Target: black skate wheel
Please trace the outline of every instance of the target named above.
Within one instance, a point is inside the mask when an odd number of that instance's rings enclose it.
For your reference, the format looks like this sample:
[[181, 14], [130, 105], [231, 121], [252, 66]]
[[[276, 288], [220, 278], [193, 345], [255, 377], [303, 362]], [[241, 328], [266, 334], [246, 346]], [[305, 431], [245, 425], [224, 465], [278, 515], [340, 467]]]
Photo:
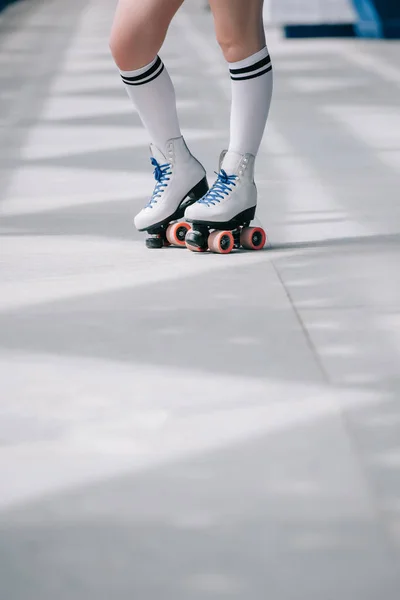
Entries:
[[194, 230], [190, 230], [186, 236], [185, 242], [186, 246], [190, 251], [197, 252], [206, 252], [208, 248], [207, 244], [207, 240], [205, 236], [200, 231]]
[[160, 237], [150, 237], [146, 239], [145, 244], [146, 242], [146, 247], [150, 249], [159, 249], [163, 247], [164, 245], [164, 240]]

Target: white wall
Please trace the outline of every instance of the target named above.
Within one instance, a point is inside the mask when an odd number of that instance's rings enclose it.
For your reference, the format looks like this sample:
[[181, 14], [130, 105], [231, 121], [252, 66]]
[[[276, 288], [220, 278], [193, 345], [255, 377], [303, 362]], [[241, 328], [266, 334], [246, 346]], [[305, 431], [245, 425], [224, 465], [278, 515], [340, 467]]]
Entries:
[[268, 22], [279, 23], [306, 23], [333, 22], [337, 23], [344, 22], [352, 22], [356, 19], [351, 0], [265, 0], [264, 11], [265, 20]]

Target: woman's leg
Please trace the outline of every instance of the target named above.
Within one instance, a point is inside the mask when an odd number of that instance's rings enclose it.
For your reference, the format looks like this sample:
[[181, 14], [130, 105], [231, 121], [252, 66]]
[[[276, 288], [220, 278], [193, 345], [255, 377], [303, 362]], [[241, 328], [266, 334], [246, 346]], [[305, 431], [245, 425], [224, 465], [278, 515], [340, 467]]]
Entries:
[[173, 17], [184, 0], [119, 0], [110, 37], [110, 48], [129, 96], [133, 102], [153, 143], [163, 152], [169, 139], [181, 137], [177, 113], [174, 87], [167, 71], [158, 55]]
[[[266, 125], [272, 93], [272, 66], [266, 45], [263, 24], [263, 0], [209, 0], [215, 23], [216, 35], [229, 66], [232, 83], [232, 99], [229, 150], [221, 155], [219, 175], [210, 192], [199, 202], [188, 208], [185, 214], [188, 220], [198, 225], [205, 224], [216, 229], [235, 229], [252, 221], [255, 214], [257, 202], [257, 190], [254, 180], [254, 165]], [[196, 249], [205, 245], [205, 239], [201, 232], [194, 230], [186, 238], [187, 245]], [[265, 234], [260, 230], [257, 234], [260, 240], [251, 247], [262, 247], [265, 241]]]
[[263, 0], [209, 0], [214, 19], [217, 40], [229, 65], [232, 85], [231, 125], [229, 150], [244, 154], [249, 153], [255, 156], [258, 152], [263, 135], [269, 111], [272, 94], [273, 82], [271, 62], [266, 44], [263, 22]]
[[156, 182], [152, 197], [145, 207], [136, 216], [134, 222], [138, 230], [156, 234], [159, 238], [150, 240], [155, 248], [162, 243], [166, 227], [170, 221], [181, 218], [187, 205], [202, 197], [208, 188], [204, 167], [191, 155], [181, 134], [177, 113], [175, 91], [171, 80], [158, 54], [163, 43], [172, 18], [184, 0], [119, 0], [111, 35], [110, 47], [128, 93], [152, 141], [151, 150]]

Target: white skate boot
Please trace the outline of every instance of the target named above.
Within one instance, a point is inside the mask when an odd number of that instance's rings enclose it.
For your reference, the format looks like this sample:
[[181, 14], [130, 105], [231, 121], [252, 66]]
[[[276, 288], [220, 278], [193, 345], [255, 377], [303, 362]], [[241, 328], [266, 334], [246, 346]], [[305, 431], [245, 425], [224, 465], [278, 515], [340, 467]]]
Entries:
[[150, 146], [152, 156], [151, 161], [154, 167], [154, 173], [156, 184], [150, 202], [135, 216], [134, 223], [138, 231], [147, 231], [151, 236], [145, 241], [148, 248], [157, 248], [171, 244], [184, 246], [186, 233], [191, 227], [185, 222], [176, 222], [184, 217], [185, 208], [206, 194], [208, 187], [205, 170], [189, 151], [183, 137], [172, 139], [167, 142], [165, 154], [153, 145]]
[[220, 253], [230, 253], [234, 247], [238, 248], [241, 246], [248, 249], [258, 250], [264, 247], [266, 240], [266, 235], [263, 229], [256, 227], [249, 227], [250, 223], [254, 218], [257, 204], [257, 190], [254, 180], [254, 169], [255, 157], [250, 154], [242, 155], [232, 151], [225, 151], [221, 154], [220, 163], [220, 171], [214, 184], [204, 197], [186, 209], [185, 216], [188, 222], [192, 224], [192, 228], [186, 237], [186, 246], [193, 251], [204, 251], [208, 249]]

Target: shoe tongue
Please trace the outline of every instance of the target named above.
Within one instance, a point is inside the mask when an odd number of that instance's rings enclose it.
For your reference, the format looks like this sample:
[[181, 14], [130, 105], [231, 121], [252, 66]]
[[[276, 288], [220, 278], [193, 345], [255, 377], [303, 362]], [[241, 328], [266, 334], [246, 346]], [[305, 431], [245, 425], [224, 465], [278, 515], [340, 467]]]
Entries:
[[163, 164], [168, 162], [165, 155], [154, 145], [152, 143], [150, 146], [151, 155], [156, 159], [159, 164]]
[[229, 175], [238, 175], [239, 169], [240, 164], [243, 156], [239, 153], [231, 151], [228, 151], [225, 156], [222, 162], [221, 168]]

